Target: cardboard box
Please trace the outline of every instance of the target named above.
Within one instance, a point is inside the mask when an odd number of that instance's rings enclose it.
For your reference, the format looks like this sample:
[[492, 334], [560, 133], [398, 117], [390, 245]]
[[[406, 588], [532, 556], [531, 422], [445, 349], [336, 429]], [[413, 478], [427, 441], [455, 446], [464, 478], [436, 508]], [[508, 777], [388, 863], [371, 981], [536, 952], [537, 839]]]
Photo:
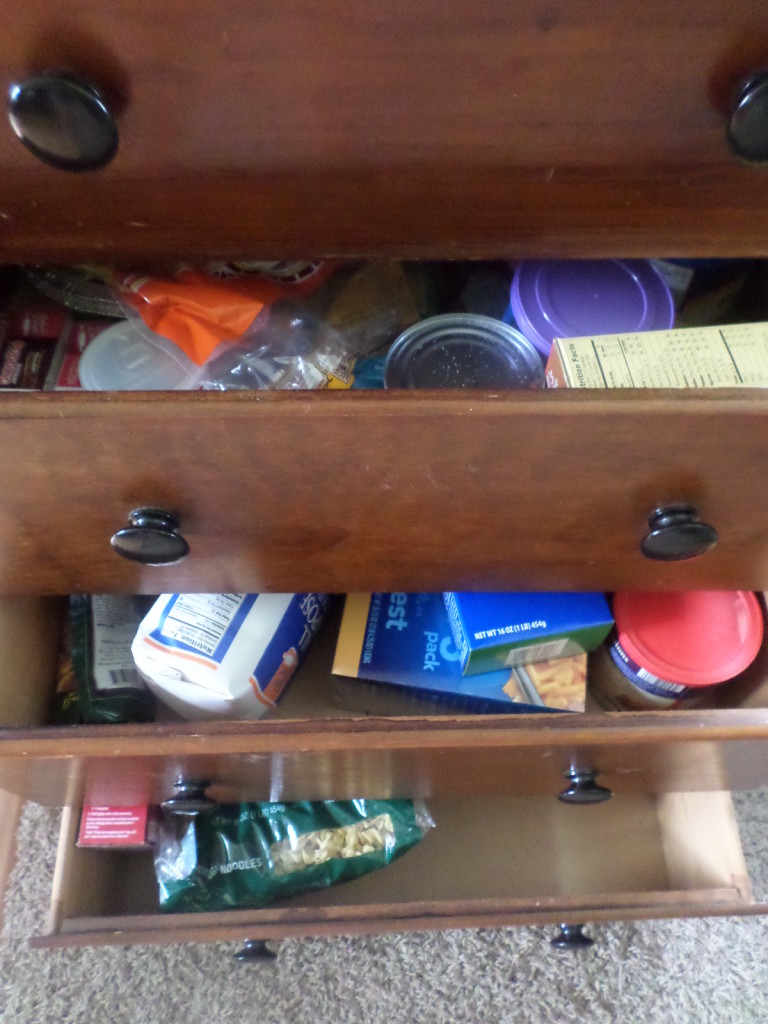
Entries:
[[123, 847], [133, 849], [142, 848], [148, 845], [147, 829], [148, 825], [148, 806], [144, 804], [129, 806], [95, 806], [87, 805], [83, 807], [77, 841], [77, 847]]
[[70, 332], [70, 319], [66, 310], [51, 304], [31, 302], [25, 303], [22, 296], [15, 300], [15, 307], [0, 322], [0, 389], [10, 389], [20, 391], [35, 391], [49, 388], [58, 351], [65, 342]]
[[73, 321], [68, 324], [57, 344], [51, 367], [45, 385], [46, 390], [81, 390], [82, 386], [79, 377], [79, 364], [82, 354], [93, 339], [116, 322], [114, 320], [100, 319]]
[[467, 676], [589, 652], [599, 646], [611, 629], [614, 620], [604, 594], [570, 592], [465, 593], [448, 592], [443, 595], [463, 674]]
[[768, 323], [754, 323], [625, 334], [554, 340], [546, 368], [547, 387], [614, 388], [675, 388], [768, 387]]
[[3, 344], [0, 353], [0, 389], [9, 389], [21, 391], [29, 391], [42, 390], [49, 370], [55, 343], [45, 339], [27, 339], [13, 336]]
[[363, 687], [367, 681], [387, 685], [402, 694], [476, 713], [529, 713], [535, 711], [583, 711], [586, 687], [586, 655], [520, 669], [510, 669], [468, 677], [463, 677], [442, 594], [375, 593], [347, 595], [332, 670], [334, 674], [359, 680]]
[[62, 307], [42, 299], [27, 303], [15, 310], [11, 316], [10, 325], [10, 332], [13, 336], [29, 339], [55, 341], [60, 337], [68, 318], [67, 311]]

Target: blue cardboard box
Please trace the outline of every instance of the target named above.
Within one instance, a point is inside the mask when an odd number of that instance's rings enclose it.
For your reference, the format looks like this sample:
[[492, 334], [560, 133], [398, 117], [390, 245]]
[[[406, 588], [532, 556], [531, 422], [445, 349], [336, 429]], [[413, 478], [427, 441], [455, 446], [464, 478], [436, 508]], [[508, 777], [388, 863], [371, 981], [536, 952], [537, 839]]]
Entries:
[[337, 675], [386, 685], [402, 695], [479, 713], [551, 711], [583, 711], [586, 687], [586, 657], [563, 658], [557, 661], [466, 677], [462, 675], [459, 652], [452, 637], [442, 593], [376, 593], [347, 595], [332, 670]]
[[592, 651], [600, 645], [612, 628], [613, 620], [608, 602], [602, 593], [564, 592], [525, 592], [491, 593], [448, 592], [443, 595], [453, 636], [459, 655], [462, 672], [466, 676], [485, 673], [546, 660], [555, 659]]

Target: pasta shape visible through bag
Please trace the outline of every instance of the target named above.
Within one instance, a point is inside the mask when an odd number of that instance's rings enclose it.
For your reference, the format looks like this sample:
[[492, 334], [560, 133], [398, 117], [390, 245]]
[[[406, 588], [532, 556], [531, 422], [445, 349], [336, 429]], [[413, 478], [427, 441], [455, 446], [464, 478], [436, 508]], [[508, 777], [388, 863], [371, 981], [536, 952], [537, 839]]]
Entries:
[[272, 845], [269, 852], [272, 860], [274, 874], [280, 876], [289, 874], [335, 859], [347, 859], [382, 850], [395, 843], [395, 830], [390, 814], [382, 814], [353, 824], [332, 829], [321, 829], [285, 839]]

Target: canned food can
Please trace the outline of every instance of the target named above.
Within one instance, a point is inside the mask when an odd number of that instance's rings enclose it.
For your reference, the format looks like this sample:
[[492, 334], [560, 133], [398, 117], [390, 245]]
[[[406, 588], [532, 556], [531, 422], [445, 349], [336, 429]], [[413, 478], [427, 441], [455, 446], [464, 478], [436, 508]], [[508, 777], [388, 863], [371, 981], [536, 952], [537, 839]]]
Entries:
[[533, 346], [519, 331], [493, 318], [471, 314], [445, 314], [426, 319], [409, 328], [399, 336], [390, 349], [384, 366], [384, 380], [386, 388], [507, 388], [532, 389], [544, 387], [544, 372], [541, 358]]

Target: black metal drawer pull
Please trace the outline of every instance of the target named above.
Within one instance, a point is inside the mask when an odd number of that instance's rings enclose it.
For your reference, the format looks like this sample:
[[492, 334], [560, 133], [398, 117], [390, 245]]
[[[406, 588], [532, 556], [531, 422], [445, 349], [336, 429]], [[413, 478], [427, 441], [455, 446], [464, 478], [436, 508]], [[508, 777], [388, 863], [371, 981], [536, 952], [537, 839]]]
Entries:
[[243, 947], [233, 955], [235, 960], [242, 963], [274, 963], [278, 958], [278, 953], [267, 945], [267, 942], [263, 940], [246, 940]]
[[116, 553], [129, 560], [152, 566], [160, 566], [176, 564], [189, 554], [190, 548], [185, 538], [178, 532], [180, 524], [176, 514], [161, 509], [146, 507], [133, 510], [129, 515], [129, 525], [117, 531], [111, 538], [111, 544]]
[[585, 949], [590, 947], [594, 944], [594, 940], [583, 933], [584, 924], [566, 924], [564, 923], [559, 926], [560, 930], [556, 936], [550, 940], [551, 946], [560, 950], [572, 950]]
[[699, 556], [714, 547], [718, 540], [718, 533], [713, 527], [700, 521], [699, 515], [695, 507], [689, 504], [680, 503], [660, 507], [654, 510], [649, 517], [648, 522], [649, 531], [641, 542], [641, 550], [644, 556], [650, 559], [662, 561], [683, 561]]
[[768, 163], [768, 69], [763, 69], [752, 76], [742, 85], [732, 109], [727, 128], [727, 140], [734, 155], [747, 162], [761, 164]]
[[605, 802], [611, 798], [613, 794], [611, 790], [598, 784], [596, 780], [596, 772], [589, 770], [579, 770], [573, 769], [565, 775], [571, 784], [557, 796], [560, 801], [571, 804], [592, 804]]
[[175, 784], [176, 795], [161, 802], [161, 806], [165, 811], [186, 816], [195, 816], [202, 813], [207, 813], [213, 810], [218, 806], [216, 801], [206, 796], [205, 791], [211, 783], [206, 780], [192, 780], [186, 781], [180, 778]]
[[116, 122], [102, 96], [92, 84], [68, 72], [60, 71], [36, 76], [10, 86], [8, 98], [8, 115], [12, 128], [24, 146], [43, 162], [59, 169], [74, 171], [94, 170], [108, 164], [116, 154], [119, 140]]

